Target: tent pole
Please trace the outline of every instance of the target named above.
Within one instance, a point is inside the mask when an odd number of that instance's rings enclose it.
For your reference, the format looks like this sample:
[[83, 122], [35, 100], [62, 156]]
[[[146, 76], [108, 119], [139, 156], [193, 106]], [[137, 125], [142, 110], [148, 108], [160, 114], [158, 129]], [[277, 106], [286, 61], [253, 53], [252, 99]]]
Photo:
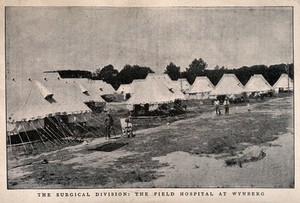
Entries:
[[[67, 139], [63, 139], [67, 137], [66, 136], [62, 128], [58, 125], [52, 120], [52, 122], [55, 124], [56, 128], [60, 131], [56, 134], [60, 139], [61, 137], [61, 139], [64, 143], [68, 143], [69, 142], [65, 140]], [[55, 131], [53, 130], [51, 131], [55, 133]], [[50, 128], [49, 128], [50, 130], [52, 129]]]
[[[39, 135], [39, 137], [40, 139], [47, 149], [49, 149], [45, 142], [44, 143], [43, 137], [43, 133], [41, 136], [41, 133], [37, 130], [32, 122], [30, 123], [35, 130]], [[51, 142], [50, 139], [49, 141]]]
[[98, 128], [90, 122], [86, 120], [86, 122], [90, 124], [91, 126], [92, 127], [93, 127], [97, 132]]
[[[98, 122], [99, 122], [99, 123], [102, 127], [103, 125], [98, 119], [91, 117], [93, 119]], [[107, 136], [104, 134], [99, 130], [99, 131], [101, 134], [102, 135]]]
[[47, 126], [45, 126], [45, 129], [43, 129], [47, 134], [47, 135], [53, 139], [53, 142], [55, 142], [59, 145], [63, 144], [62, 143], [58, 141], [57, 137], [49, 130]]
[[93, 119], [98, 122], [99, 122], [99, 124], [103, 126], [102, 122], [99, 120], [93, 117], [90, 117]]
[[[72, 133], [68, 130], [70, 129], [67, 129], [64, 123], [61, 118], [60, 118], [56, 116], [53, 117], [59, 122], [57, 123], [61, 126], [62, 130], [65, 129], [69, 132], [68, 133], [70, 133], [72, 136]], [[67, 133], [66, 135], [68, 137]]]
[[75, 123], [78, 125], [87, 132], [92, 134], [93, 136], [97, 138], [97, 137], [94, 133], [89, 131], [78, 123], [78, 122]]
[[56, 138], [57, 142], [58, 142], [63, 145], [64, 143], [60, 140], [58, 135], [48, 127], [46, 125], [46, 128], [48, 131], [49, 132]]
[[[54, 124], [57, 129], [62, 133], [62, 136], [58, 136], [58, 137], [63, 137], [64, 135], [64, 134], [61, 130], [59, 126], [49, 117], [48, 119], [53, 123], [51, 124]], [[66, 141], [62, 138], [62, 140], [66, 143], [68, 142]]]
[[32, 143], [29, 137], [23, 124], [22, 122], [21, 124], [28, 140], [33, 151], [34, 151], [34, 148]]
[[19, 131], [18, 133], [19, 137], [22, 143], [22, 145], [25, 150], [26, 154], [28, 153], [22, 138], [21, 139], [21, 134], [20, 136]]
[[92, 116], [91, 117], [91, 118], [97, 121], [101, 124], [102, 124], [102, 121], [101, 121], [97, 119]]
[[[61, 123], [59, 124], [63, 127], [62, 128], [66, 129], [71, 136], [74, 137], [74, 135], [71, 131], [67, 126], [67, 125], [62, 122], [56, 117], [55, 118]], [[75, 141], [67, 139], [68, 141], [74, 143]]]
[[[50, 138], [53, 138], [53, 136], [49, 133], [42, 126], [40, 126], [43, 131], [46, 133]], [[51, 141], [54, 145], [57, 146], [54, 144], [54, 141], [53, 142]], [[60, 143], [57, 142], [56, 143], [58, 143], [60, 145]], [[45, 126], [45, 128], [47, 127]], [[48, 139], [50, 141], [50, 139]], [[54, 139], [55, 140], [55, 139]]]
[[66, 141], [69, 142], [73, 142], [68, 139], [66, 138], [70, 136], [67, 135], [67, 131], [66, 133], [62, 124], [58, 119], [57, 117], [53, 117], [58, 121], [58, 126], [60, 126], [61, 132], [62, 132], [64, 136]]
[[[96, 130], [98, 129], [95, 127], [93, 125], [93, 124], [88, 121], [85, 121], [88, 123], [93, 126], [95, 128], [96, 128]], [[99, 131], [102, 136], [103, 135], [105, 135], [100, 131]], [[98, 131], [97, 131], [97, 132], [98, 132]]]
[[[36, 131], [39, 135], [40, 140], [41, 140], [45, 147], [49, 150], [49, 149], [45, 142], [44, 141], [42, 136], [40, 136], [40, 134], [36, 129]], [[49, 139], [49, 141], [50, 141], [50, 140]]]
[[[69, 128], [66, 124], [63, 124], [65, 127], [69, 132], [72, 138], [73, 137], [74, 139], [75, 135], [74, 134]], [[75, 142], [76, 141], [71, 139], [71, 141], [75, 143]]]
[[[62, 137], [66, 138], [67, 137], [65, 133], [64, 132], [64, 131], [60, 125], [60, 123], [57, 119], [57, 118], [56, 119], [58, 122], [58, 124], [56, 123], [52, 120], [54, 124], [55, 123], [56, 126], [62, 134]], [[49, 119], [51, 119], [50, 117]]]
[[[58, 125], [61, 127], [62, 131], [64, 134], [65, 138], [69, 137], [71, 135], [66, 134], [68, 133], [67, 130], [63, 130], [66, 129], [63, 124], [64, 124], [61, 119], [60, 119], [55, 116], [53, 117], [58, 121]], [[65, 139], [69, 142], [74, 142], [68, 139]]]

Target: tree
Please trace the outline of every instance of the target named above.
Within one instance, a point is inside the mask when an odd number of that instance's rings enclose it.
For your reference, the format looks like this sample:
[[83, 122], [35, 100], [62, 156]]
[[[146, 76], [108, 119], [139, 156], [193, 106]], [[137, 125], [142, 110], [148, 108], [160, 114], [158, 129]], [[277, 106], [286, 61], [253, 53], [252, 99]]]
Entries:
[[[60, 70], [56, 72], [60, 73], [59, 74], [61, 78], [90, 78], [92, 77], [92, 73], [90, 71], [80, 70]], [[46, 72], [48, 72], [47, 70]]]
[[187, 73], [188, 72], [192, 75], [199, 76], [203, 74], [205, 69], [206, 69], [207, 65], [207, 63], [201, 58], [197, 59], [194, 59], [187, 69]]
[[189, 68], [186, 68], [186, 72], [187, 77], [186, 77], [189, 83], [192, 84], [197, 76], [204, 76], [205, 74], [204, 72], [207, 66], [207, 63], [201, 58], [197, 59], [194, 59], [190, 65], [189, 64]]
[[275, 64], [277, 65], [273, 65], [269, 66], [269, 67], [266, 72], [264, 76], [265, 76], [266, 80], [268, 81], [270, 85], [274, 85], [275, 83], [283, 73], [287, 73], [287, 65], [285, 64]]
[[127, 84], [131, 83], [134, 79], [144, 79], [147, 77], [148, 73], [154, 73], [151, 69], [150, 67], [144, 67], [137, 65], [133, 65], [126, 64], [122, 70], [120, 71], [119, 76], [120, 84]]
[[217, 85], [217, 84], [222, 77], [224, 73], [225, 73], [229, 70], [227, 69], [223, 66], [219, 69], [209, 70], [210, 69], [205, 70], [205, 75], [209, 78], [213, 85]]
[[214, 69], [215, 70], [219, 70], [220, 69], [219, 65], [216, 65]]
[[178, 79], [180, 76], [180, 67], [175, 65], [174, 63], [170, 62], [170, 64], [166, 66], [166, 68], [165, 73], [169, 75], [169, 77], [173, 80], [178, 80]]
[[105, 66], [101, 69], [96, 69], [96, 70], [93, 74], [94, 77], [92, 78], [95, 79], [102, 80], [110, 84], [115, 88], [120, 85], [117, 79], [118, 77], [118, 70], [114, 69], [114, 66], [110, 64], [106, 66]]

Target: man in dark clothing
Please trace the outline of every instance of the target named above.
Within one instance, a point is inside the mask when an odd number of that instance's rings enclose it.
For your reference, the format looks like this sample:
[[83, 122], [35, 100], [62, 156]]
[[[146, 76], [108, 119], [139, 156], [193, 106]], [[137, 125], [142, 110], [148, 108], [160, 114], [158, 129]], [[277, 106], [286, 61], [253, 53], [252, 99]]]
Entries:
[[106, 138], [110, 139], [110, 136], [111, 130], [114, 124], [114, 121], [111, 115], [110, 116], [109, 112], [105, 118], [105, 122], [104, 120], [106, 132]]
[[221, 115], [221, 113], [219, 107], [220, 103], [218, 99], [214, 101], [214, 103], [216, 115]]
[[228, 115], [229, 113], [229, 103], [230, 105], [229, 99], [230, 98], [226, 97], [224, 102], [225, 110], [225, 114]]

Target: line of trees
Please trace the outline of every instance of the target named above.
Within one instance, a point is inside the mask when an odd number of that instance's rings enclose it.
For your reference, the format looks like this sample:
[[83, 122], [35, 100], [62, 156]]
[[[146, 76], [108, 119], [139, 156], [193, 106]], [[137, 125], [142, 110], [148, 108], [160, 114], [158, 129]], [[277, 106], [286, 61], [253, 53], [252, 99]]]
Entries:
[[145, 79], [149, 72], [150, 73], [154, 73], [154, 71], [152, 71], [150, 67], [141, 66], [137, 65], [132, 65], [126, 64], [122, 70], [120, 72], [116, 69], [115, 69], [113, 65], [109, 64], [101, 69], [100, 68], [96, 69], [96, 71], [92, 73], [92, 75], [91, 79], [98, 80], [102, 80], [110, 84], [116, 89], [121, 85], [119, 84], [127, 84], [131, 83], [134, 79]]

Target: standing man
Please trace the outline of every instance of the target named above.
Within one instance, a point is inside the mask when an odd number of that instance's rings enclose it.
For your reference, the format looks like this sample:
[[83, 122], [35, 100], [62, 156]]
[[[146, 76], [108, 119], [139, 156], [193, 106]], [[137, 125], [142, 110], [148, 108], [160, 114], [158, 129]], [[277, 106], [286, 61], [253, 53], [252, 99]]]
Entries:
[[104, 120], [106, 132], [106, 138], [109, 139], [110, 139], [110, 136], [111, 130], [114, 124], [114, 121], [110, 113], [109, 112], [105, 118], [105, 122]]
[[225, 115], [228, 115], [229, 113], [229, 103], [230, 105], [229, 99], [230, 98], [226, 97], [224, 102], [225, 110]]
[[221, 113], [219, 107], [220, 103], [218, 99], [217, 98], [214, 102], [215, 109], [216, 115], [221, 115]]
[[132, 138], [133, 137], [132, 124], [130, 120], [130, 116], [128, 116], [125, 120], [126, 123], [125, 130], [126, 133], [128, 138]]

